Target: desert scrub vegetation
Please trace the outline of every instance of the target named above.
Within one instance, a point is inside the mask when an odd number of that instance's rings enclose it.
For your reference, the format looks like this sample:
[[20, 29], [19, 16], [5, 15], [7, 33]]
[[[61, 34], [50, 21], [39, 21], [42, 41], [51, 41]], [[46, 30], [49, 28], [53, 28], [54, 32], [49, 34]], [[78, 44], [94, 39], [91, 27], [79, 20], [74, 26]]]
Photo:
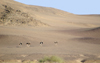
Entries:
[[39, 60], [8, 60], [0, 61], [0, 63], [65, 63], [63, 59], [57, 56], [52, 56], [50, 57], [45, 57]]
[[64, 60], [61, 58], [56, 56], [52, 56], [50, 57], [44, 57], [44, 58], [39, 60], [39, 63], [64, 63]]

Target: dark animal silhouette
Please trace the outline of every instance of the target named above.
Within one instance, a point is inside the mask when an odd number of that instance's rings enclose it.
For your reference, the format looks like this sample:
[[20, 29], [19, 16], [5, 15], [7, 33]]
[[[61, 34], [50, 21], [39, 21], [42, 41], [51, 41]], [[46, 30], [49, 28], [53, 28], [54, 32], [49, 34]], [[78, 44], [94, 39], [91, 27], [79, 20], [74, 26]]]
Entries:
[[22, 45], [22, 43], [19, 43], [19, 45]]
[[57, 41], [53, 43], [55, 43], [56, 46], [58, 43]]
[[27, 47], [30, 47], [30, 43], [26, 43]]
[[40, 44], [43, 44], [43, 42], [40, 42]]
[[26, 45], [30, 45], [30, 43], [26, 43]]

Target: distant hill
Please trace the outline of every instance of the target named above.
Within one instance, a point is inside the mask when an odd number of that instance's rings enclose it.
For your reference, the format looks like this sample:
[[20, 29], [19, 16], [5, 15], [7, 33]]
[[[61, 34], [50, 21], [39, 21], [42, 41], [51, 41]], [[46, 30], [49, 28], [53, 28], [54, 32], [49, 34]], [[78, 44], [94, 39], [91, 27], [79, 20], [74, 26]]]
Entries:
[[15, 0], [0, 0], [0, 25], [7, 26], [44, 26], [48, 27], [48, 26], [63, 27], [67, 27], [65, 26], [70, 27], [99, 27], [100, 20], [99, 15], [76, 15], [68, 12], [53, 8], [47, 7], [38, 6], [32, 5], [28, 5], [14, 1]]
[[68, 13], [57, 9], [45, 7], [37, 6], [27, 5], [11, 0], [1, 0], [0, 3], [0, 25], [7, 25], [5, 26], [10, 25], [15, 25], [19, 26], [23, 25], [32, 26], [48, 26], [50, 25], [42, 22], [40, 22], [42, 21], [36, 18], [38, 14], [54, 15], [63, 16], [68, 15], [66, 14]]
[[[34, 18], [34, 16], [31, 16], [28, 12], [22, 11], [25, 9], [21, 10], [19, 6], [18, 7], [19, 4], [23, 6], [24, 4], [21, 4], [12, 0], [7, 0], [9, 1], [3, 0], [1, 0], [0, 5], [0, 25], [7, 25], [5, 26], [10, 25], [15, 25], [19, 26], [23, 25], [34, 26], [50, 26], [48, 24], [44, 23], [39, 20]], [[25, 7], [21, 7], [23, 8]], [[26, 10], [28, 10], [27, 8]], [[13, 5], [14, 4], [16, 5]]]

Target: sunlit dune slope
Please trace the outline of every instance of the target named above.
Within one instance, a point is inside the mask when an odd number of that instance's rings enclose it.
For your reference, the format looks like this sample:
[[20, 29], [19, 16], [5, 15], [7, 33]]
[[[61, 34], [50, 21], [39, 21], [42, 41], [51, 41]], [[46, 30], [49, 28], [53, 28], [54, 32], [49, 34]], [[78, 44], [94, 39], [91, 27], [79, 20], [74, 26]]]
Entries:
[[77, 28], [81, 27], [79, 28], [84, 27], [82, 28], [86, 27], [84, 28], [89, 27], [98, 27], [100, 23], [99, 20], [100, 22], [100, 18], [95, 16], [92, 16], [92, 19], [91, 16], [85, 16], [77, 15], [70, 13], [60, 10], [54, 8], [46, 7], [37, 6], [31, 5], [27, 5], [17, 2], [16, 2], [12, 0], [1, 0], [0, 5], [0, 25], [4, 25], [9, 26], [13, 25], [14, 26], [47, 26], [62, 27], [79, 27]]

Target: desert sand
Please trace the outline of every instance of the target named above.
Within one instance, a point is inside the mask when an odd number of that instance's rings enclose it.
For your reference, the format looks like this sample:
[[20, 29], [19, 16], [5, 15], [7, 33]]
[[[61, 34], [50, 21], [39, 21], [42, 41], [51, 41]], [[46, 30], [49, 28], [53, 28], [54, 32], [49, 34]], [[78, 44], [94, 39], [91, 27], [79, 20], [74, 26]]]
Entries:
[[[68, 62], [72, 63], [74, 62], [79, 63], [83, 61], [84, 59], [84, 62], [89, 63], [97, 61], [99, 63], [100, 61], [100, 15], [77, 15], [73, 14], [60, 10], [52, 8], [46, 7], [37, 6], [27, 5], [11, 0], [1, 0], [0, 5], [0, 45], [0, 59], [1, 61], [6, 60], [28, 60], [39, 60], [39, 59], [44, 57], [45, 56], [51, 56], [53, 55], [58, 56], [62, 58]], [[30, 46], [26, 46], [28, 45], [25, 43], [30, 43]], [[43, 42], [43, 44], [40, 44], [40, 42]], [[18, 45], [21, 43], [22, 43], [22, 45]], [[58, 43], [55, 43], [56, 42]]]

